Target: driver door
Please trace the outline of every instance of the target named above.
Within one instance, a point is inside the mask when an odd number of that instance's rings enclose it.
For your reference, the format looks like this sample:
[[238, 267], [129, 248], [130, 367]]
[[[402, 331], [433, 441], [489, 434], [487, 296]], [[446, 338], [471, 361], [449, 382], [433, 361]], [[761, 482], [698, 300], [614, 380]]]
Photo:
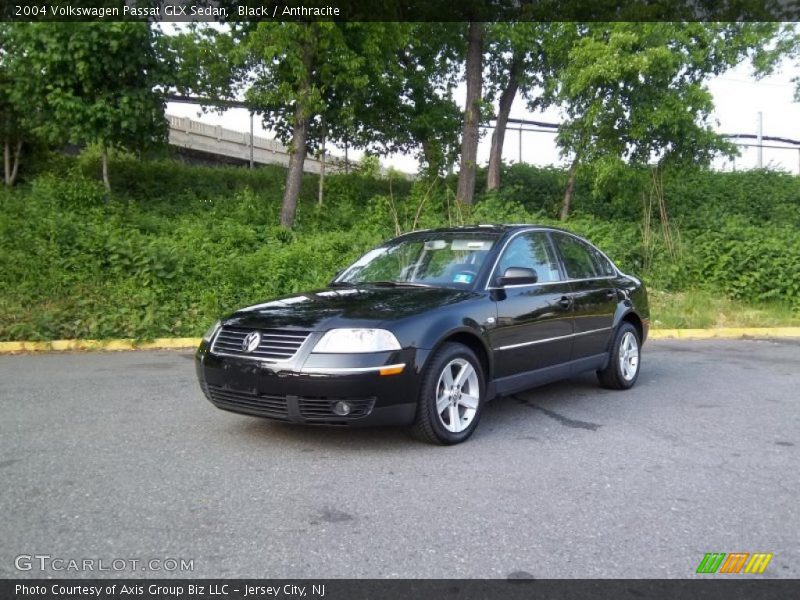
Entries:
[[499, 379], [569, 362], [572, 350], [573, 316], [571, 287], [564, 279], [559, 263], [548, 233], [544, 231], [530, 231], [516, 235], [505, 248], [494, 271], [490, 285], [497, 288], [497, 281], [509, 267], [519, 267], [536, 270], [538, 283], [503, 287], [493, 290], [497, 312], [496, 328], [489, 334], [495, 358], [496, 375]]

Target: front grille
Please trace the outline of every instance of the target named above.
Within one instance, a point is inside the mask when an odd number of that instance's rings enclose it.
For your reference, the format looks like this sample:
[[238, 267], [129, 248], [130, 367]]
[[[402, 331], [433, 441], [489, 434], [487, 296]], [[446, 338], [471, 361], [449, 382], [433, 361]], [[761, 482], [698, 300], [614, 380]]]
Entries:
[[[211, 353], [240, 356], [244, 358], [255, 358], [266, 361], [277, 362], [291, 359], [310, 335], [311, 331], [306, 331], [271, 329], [252, 329], [236, 327], [224, 326], [218, 334], [211, 347]], [[261, 335], [260, 344], [250, 353], [243, 349], [242, 344], [248, 334], [255, 331]]]
[[287, 400], [285, 396], [259, 394], [215, 386], [207, 385], [209, 399], [217, 406], [223, 409], [276, 419], [288, 420]]
[[[361, 398], [327, 398], [299, 397], [299, 410], [302, 417], [309, 420], [348, 420], [366, 416], [370, 414], [375, 402], [375, 397]], [[351, 412], [345, 417], [338, 415], [333, 411], [333, 407], [336, 402], [341, 400], [345, 401], [351, 406]]]

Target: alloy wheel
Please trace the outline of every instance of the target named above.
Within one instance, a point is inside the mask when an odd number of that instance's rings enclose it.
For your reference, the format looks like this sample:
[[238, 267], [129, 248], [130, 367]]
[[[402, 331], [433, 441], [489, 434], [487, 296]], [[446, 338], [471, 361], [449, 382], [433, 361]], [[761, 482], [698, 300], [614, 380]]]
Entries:
[[626, 331], [621, 339], [619, 347], [619, 360], [621, 375], [626, 381], [630, 381], [634, 379], [637, 373], [639, 364], [639, 346], [636, 336], [630, 331]]
[[462, 358], [455, 358], [449, 362], [441, 372], [436, 389], [436, 411], [440, 422], [446, 430], [455, 433], [462, 432], [470, 426], [476, 414], [480, 400], [480, 394], [479, 379], [475, 369], [470, 362]]

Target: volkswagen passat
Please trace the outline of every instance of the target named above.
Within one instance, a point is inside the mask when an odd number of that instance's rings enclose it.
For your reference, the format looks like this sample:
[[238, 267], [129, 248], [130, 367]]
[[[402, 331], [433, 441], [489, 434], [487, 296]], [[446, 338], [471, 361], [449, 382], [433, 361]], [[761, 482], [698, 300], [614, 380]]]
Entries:
[[420, 438], [439, 444], [461, 443], [474, 432], [487, 400], [594, 369], [603, 387], [629, 389], [639, 376], [641, 347], [650, 326], [646, 291], [639, 279], [621, 272], [605, 254], [582, 238], [561, 229], [528, 225], [467, 227], [420, 231], [400, 236], [366, 253], [332, 280], [327, 289], [289, 296], [244, 308], [219, 321], [206, 332], [196, 355], [197, 375], [205, 396], [219, 409], [296, 423], [351, 426], [396, 424], [409, 425]]

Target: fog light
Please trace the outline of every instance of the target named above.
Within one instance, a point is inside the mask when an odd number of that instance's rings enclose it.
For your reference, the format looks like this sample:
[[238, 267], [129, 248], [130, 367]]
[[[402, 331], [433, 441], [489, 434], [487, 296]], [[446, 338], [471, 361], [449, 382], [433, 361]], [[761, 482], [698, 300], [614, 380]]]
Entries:
[[340, 416], [347, 416], [351, 412], [351, 408], [348, 402], [341, 401], [337, 401], [333, 406], [334, 413]]

